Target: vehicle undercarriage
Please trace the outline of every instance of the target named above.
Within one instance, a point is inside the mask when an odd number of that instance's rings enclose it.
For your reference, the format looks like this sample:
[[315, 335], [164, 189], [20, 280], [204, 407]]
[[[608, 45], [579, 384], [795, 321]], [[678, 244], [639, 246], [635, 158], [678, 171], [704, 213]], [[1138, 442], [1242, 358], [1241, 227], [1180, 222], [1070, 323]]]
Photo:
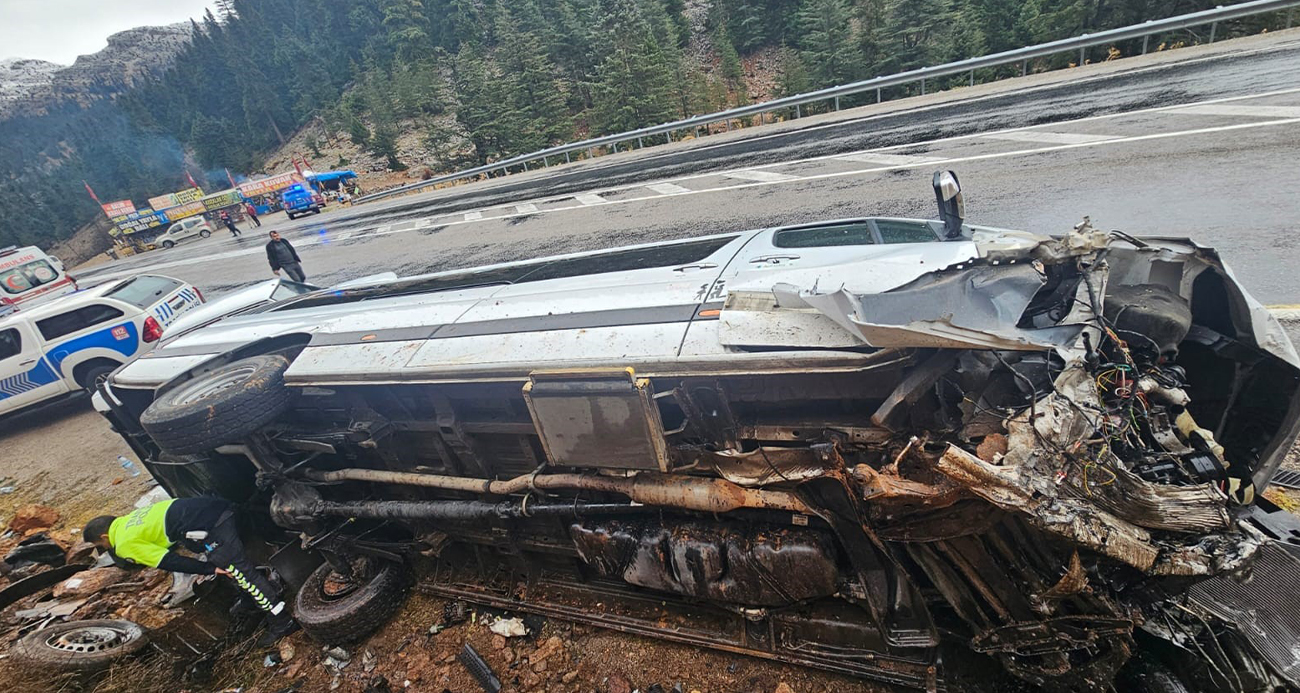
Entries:
[[[176, 393], [225, 376], [243, 408], [273, 414], [217, 444], [167, 442], [149, 391], [115, 388], [114, 422], [173, 494], [219, 493], [267, 510], [274, 524], [324, 556], [336, 582], [364, 582], [384, 563], [411, 564], [423, 591], [934, 690], [945, 686], [953, 646], [998, 662], [1011, 676], [1048, 690], [1108, 690], [1129, 661], [1177, 672], [1189, 690], [1280, 691], [1300, 683], [1300, 663], [1288, 645], [1300, 638], [1300, 621], [1271, 605], [1294, 588], [1300, 556], [1296, 525], [1257, 496], [1296, 436], [1299, 375], [1289, 344], [1274, 342], [1214, 256], [1095, 232], [1085, 225], [1066, 237], [925, 275], [907, 286], [874, 297], [792, 285], [728, 295], [720, 320], [786, 311], [861, 335], [866, 344], [820, 366], [781, 360], [686, 369], [598, 367], [533, 371], [524, 377], [413, 382], [313, 382], [284, 375], [306, 342], [279, 342], [162, 388]], [[739, 351], [780, 354], [780, 348], [751, 345]]]

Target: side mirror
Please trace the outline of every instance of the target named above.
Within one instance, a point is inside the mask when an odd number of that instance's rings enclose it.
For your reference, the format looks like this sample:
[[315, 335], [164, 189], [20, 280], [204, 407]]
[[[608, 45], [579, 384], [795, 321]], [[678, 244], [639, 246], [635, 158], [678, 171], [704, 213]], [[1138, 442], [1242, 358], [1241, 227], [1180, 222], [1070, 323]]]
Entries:
[[964, 217], [964, 202], [959, 181], [954, 171], [936, 171], [933, 178], [933, 185], [941, 219], [945, 227], [945, 237], [950, 240], [960, 238]]

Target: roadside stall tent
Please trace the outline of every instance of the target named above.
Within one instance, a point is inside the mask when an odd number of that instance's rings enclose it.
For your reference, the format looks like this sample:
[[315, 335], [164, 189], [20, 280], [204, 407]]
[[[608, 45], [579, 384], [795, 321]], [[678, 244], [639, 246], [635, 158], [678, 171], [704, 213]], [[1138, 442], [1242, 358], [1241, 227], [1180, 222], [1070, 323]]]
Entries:
[[345, 185], [350, 186], [354, 185], [357, 175], [354, 171], [348, 170], [339, 170], [319, 173], [312, 173], [307, 176], [308, 180], [314, 188], [323, 193], [326, 190], [337, 190]]

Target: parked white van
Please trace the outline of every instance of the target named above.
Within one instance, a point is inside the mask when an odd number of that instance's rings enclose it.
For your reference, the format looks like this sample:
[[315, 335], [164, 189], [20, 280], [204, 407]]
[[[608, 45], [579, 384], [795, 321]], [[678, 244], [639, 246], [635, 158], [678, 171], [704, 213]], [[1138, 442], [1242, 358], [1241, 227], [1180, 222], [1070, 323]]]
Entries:
[[0, 415], [83, 391], [91, 392], [117, 367], [154, 347], [170, 323], [205, 302], [199, 289], [179, 280], [159, 275], [140, 275], [90, 289], [0, 318]]
[[172, 225], [155, 239], [154, 243], [165, 249], [169, 249], [181, 242], [191, 238], [207, 238], [211, 236], [212, 230], [211, 223], [202, 216], [196, 216], [181, 220]]
[[67, 274], [62, 263], [58, 258], [48, 255], [35, 246], [22, 247], [10, 246], [0, 250], [0, 315], [4, 315], [20, 308], [75, 292], [78, 288], [74, 279]]

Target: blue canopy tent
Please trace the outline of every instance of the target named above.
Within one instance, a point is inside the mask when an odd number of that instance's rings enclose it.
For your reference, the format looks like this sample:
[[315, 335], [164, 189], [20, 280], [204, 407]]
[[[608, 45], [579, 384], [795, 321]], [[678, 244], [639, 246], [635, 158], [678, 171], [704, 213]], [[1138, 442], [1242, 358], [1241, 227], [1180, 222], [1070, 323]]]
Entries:
[[346, 184], [351, 185], [353, 181], [357, 178], [357, 174], [351, 170], [337, 170], [311, 174], [307, 177], [310, 184], [317, 190], [322, 192], [327, 189], [336, 189]]

